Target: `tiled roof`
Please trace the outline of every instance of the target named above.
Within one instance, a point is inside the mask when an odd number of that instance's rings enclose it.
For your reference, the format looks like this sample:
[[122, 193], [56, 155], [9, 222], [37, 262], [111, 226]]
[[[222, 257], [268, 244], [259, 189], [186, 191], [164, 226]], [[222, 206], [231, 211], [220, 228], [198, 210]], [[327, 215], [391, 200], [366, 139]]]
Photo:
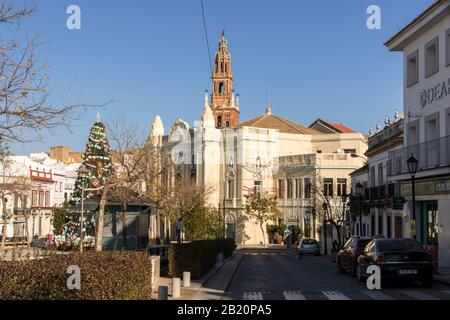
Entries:
[[438, 6], [449, 0], [438, 0], [435, 2], [415, 18], [403, 28], [383, 44], [386, 46], [389, 46], [391, 42], [408, 30], [411, 27], [423, 18], [424, 18], [437, 8]]
[[313, 129], [305, 127], [301, 125], [273, 114], [265, 114], [260, 116], [253, 119], [248, 120], [239, 124], [238, 127], [251, 127], [273, 129], [278, 129], [281, 133], [303, 134], [312, 135], [321, 133]]
[[[309, 128], [312, 128], [316, 126], [316, 125], [320, 125], [326, 127], [330, 131], [334, 132], [335, 133], [355, 133], [357, 132], [353, 130], [341, 123], [332, 123], [319, 118], [310, 125]], [[326, 133], [331, 133], [327, 131], [326, 131]]]
[[334, 123], [329, 123], [329, 124], [337, 129], [343, 133], [355, 133], [355, 131], [345, 126], [345, 125], [341, 123], [338, 124]]

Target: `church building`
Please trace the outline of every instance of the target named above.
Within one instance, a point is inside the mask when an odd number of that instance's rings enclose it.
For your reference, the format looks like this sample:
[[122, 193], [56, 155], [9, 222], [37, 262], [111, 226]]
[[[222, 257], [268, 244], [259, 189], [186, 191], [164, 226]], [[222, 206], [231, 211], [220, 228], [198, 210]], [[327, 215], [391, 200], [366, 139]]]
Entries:
[[333, 208], [340, 212], [345, 196], [350, 193], [349, 173], [364, 165], [364, 154], [367, 148], [366, 138], [361, 134], [346, 127], [321, 120], [310, 126], [304, 126], [276, 114], [270, 104], [262, 114], [252, 119], [241, 121], [239, 99], [233, 89], [232, 61], [227, 40], [222, 32], [215, 58], [211, 94], [206, 93], [200, 123], [192, 127], [183, 120], [177, 120], [165, 133], [163, 121], [157, 115], [152, 125], [150, 141], [162, 148], [171, 156], [171, 160], [184, 165], [183, 174], [187, 175], [198, 185], [212, 189], [207, 201], [225, 217], [227, 237], [234, 238], [238, 244], [261, 244], [268, 241], [268, 234], [261, 231], [257, 222], [246, 216], [243, 209], [246, 194], [251, 190], [262, 192], [276, 193], [282, 215], [278, 221], [270, 221], [268, 225], [284, 224], [297, 225], [309, 236], [320, 239], [321, 224], [319, 214], [323, 207], [323, 199], [327, 199], [331, 212]]

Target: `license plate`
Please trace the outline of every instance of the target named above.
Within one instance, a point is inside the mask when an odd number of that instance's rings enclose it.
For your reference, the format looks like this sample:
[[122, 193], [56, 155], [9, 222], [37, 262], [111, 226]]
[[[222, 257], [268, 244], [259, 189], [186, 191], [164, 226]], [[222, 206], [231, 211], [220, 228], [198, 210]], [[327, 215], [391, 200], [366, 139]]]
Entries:
[[399, 274], [404, 275], [411, 275], [416, 274], [419, 272], [416, 270], [399, 270]]

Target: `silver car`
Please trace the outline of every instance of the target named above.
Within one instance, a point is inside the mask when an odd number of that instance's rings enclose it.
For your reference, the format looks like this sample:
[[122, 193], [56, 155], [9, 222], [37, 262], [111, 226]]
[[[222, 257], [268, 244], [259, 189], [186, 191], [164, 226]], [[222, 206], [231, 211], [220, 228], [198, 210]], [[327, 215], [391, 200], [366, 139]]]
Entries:
[[307, 238], [301, 240], [299, 245], [298, 246], [297, 250], [299, 255], [307, 254], [311, 254], [320, 255], [320, 246], [319, 242], [314, 239], [311, 239]]

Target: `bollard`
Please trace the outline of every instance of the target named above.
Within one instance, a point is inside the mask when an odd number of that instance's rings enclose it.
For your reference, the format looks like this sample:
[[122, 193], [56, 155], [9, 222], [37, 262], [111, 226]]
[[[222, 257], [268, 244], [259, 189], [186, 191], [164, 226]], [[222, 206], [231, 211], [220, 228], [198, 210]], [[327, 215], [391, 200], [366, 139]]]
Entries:
[[189, 272], [183, 272], [183, 287], [190, 287], [191, 277], [191, 273]]
[[168, 286], [159, 286], [158, 289], [158, 300], [168, 300]]
[[172, 281], [172, 298], [180, 298], [180, 288], [181, 282], [180, 278], [173, 278]]
[[219, 264], [223, 262], [223, 253], [219, 253], [217, 256], [216, 260], [216, 264]]

